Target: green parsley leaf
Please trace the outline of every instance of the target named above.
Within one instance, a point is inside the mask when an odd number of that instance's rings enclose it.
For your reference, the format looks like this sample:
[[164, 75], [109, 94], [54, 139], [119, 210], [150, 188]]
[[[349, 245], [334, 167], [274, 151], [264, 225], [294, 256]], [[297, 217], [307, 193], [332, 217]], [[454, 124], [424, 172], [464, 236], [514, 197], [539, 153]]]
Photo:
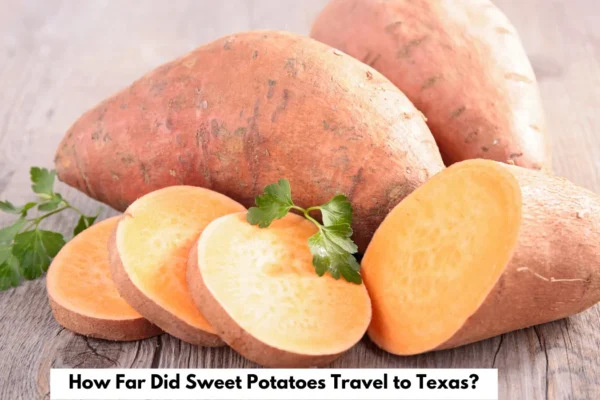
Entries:
[[37, 203], [35, 202], [28, 202], [20, 209], [20, 213], [23, 217], [27, 216], [29, 210], [37, 205]]
[[81, 215], [75, 228], [74, 227], [73, 236], [79, 235], [78, 234], [89, 227], [94, 223], [98, 216], [98, 215], [92, 217], [88, 217], [83, 215]]
[[53, 189], [56, 173], [54, 170], [51, 171], [45, 168], [33, 167], [30, 170], [30, 175], [32, 184], [32, 188], [33, 192], [37, 194], [41, 197], [47, 199], [54, 197]]
[[352, 224], [352, 214], [353, 212], [351, 204], [345, 195], [338, 194], [327, 203], [319, 207], [321, 211], [324, 225]]
[[38, 208], [39, 211], [53, 211], [57, 209], [61, 204], [63, 201], [62, 196], [59, 194], [55, 194], [51, 199], [46, 202], [39, 205]]
[[252, 207], [248, 210], [247, 217], [247, 221], [253, 225], [257, 225], [261, 228], [265, 228], [269, 226], [274, 219], [279, 219], [284, 217], [294, 205], [291, 196], [290, 182], [286, 179], [280, 179], [277, 184], [268, 185], [264, 190], [264, 194], [257, 197], [256, 202], [257, 207]]
[[0, 211], [7, 213], [15, 214], [19, 214], [20, 213], [18, 208], [14, 206], [11, 202], [7, 201], [0, 201]]
[[[0, 211], [20, 216], [13, 224], [0, 229], [0, 291], [20, 285], [21, 277], [28, 279], [34, 279], [42, 275], [48, 268], [52, 259], [65, 244], [65, 240], [62, 234], [39, 229], [40, 222], [46, 218], [67, 209], [75, 211], [81, 216], [73, 232], [74, 236], [93, 224], [101, 211], [95, 216], [86, 216], [81, 211], [74, 207], [58, 193], [54, 193], [54, 187], [56, 172], [45, 168], [31, 167], [30, 172], [33, 192], [40, 198], [37, 202], [29, 202], [19, 207], [8, 201], [0, 201]], [[43, 214], [32, 218], [27, 218], [29, 211], [35, 207]]]
[[0, 244], [5, 243], [11, 244], [14, 238], [24, 225], [26, 221], [22, 218], [20, 218], [12, 225], [0, 229]]
[[[16, 287], [20, 284], [20, 279], [19, 264], [17, 259], [9, 252], [8, 257], [0, 262], [0, 290], [6, 290], [12, 287]], [[0, 247], [0, 253], [2, 252], [1, 245]], [[0, 257], [1, 260], [1, 254]]]
[[8, 201], [0, 201], [0, 211], [3, 211], [7, 213], [16, 214], [21, 214], [22, 216], [26, 216], [28, 211], [29, 210], [37, 205], [37, 203], [35, 202], [29, 202], [25, 204], [25, 205], [21, 207], [17, 207]]
[[44, 230], [34, 230], [21, 233], [15, 236], [12, 254], [16, 257], [20, 264], [20, 272], [26, 280], [31, 280], [40, 277], [49, 267], [51, 260], [65, 244], [65, 241], [62, 234]]
[[[292, 200], [291, 191], [289, 181], [282, 179], [277, 183], [266, 187], [263, 195], [257, 197], [256, 202], [257, 207], [250, 208], [247, 213], [247, 220], [250, 224], [265, 228], [269, 226], [274, 219], [282, 218], [293, 208], [303, 212], [305, 217], [315, 224], [320, 230], [308, 239], [309, 248], [313, 256], [313, 265], [318, 276], [323, 276], [327, 271], [336, 279], [342, 277], [351, 283], [361, 284], [362, 280], [359, 272], [360, 266], [353, 255], [358, 249], [356, 245], [351, 238], [353, 232], [351, 227], [353, 210], [351, 204], [345, 195], [339, 194], [323, 205], [304, 209], [295, 205]], [[317, 209], [321, 211], [323, 225], [308, 214]]]
[[309, 238], [308, 242], [310, 250], [313, 255], [313, 264], [318, 275], [321, 276], [328, 270], [335, 279], [339, 279], [341, 274], [347, 281], [360, 284], [362, 280], [358, 271], [360, 267], [351, 253], [340, 245], [356, 249], [356, 245], [349, 239], [336, 233], [343, 229], [340, 225], [336, 225], [332, 231], [327, 227], [323, 227], [319, 232]]

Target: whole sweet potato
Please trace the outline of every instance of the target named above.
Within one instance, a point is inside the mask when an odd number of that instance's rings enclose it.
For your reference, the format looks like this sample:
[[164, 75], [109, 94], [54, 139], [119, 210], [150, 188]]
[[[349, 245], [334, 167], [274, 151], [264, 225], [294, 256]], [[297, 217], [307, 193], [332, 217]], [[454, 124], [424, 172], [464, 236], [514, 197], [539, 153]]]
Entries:
[[389, 78], [425, 114], [429, 126], [447, 162], [451, 163], [467, 159], [485, 158], [534, 169], [550, 169], [551, 159], [545, 135], [545, 125], [541, 101], [534, 73], [515, 29], [503, 13], [487, 0], [332, 0], [313, 24], [311, 36], [369, 64]]
[[367, 65], [312, 39], [292, 34], [272, 31], [256, 31], [232, 35], [208, 44], [156, 69], [86, 113], [69, 129], [57, 152], [55, 160], [59, 178], [96, 199], [122, 211], [138, 197], [154, 190], [172, 185], [192, 185], [213, 189], [250, 207], [266, 185], [287, 177], [295, 190], [294, 198], [302, 206], [324, 203], [338, 192], [348, 195], [355, 209], [355, 240], [362, 251], [386, 214], [401, 200], [443, 167], [439, 151], [421, 113], [391, 82]]

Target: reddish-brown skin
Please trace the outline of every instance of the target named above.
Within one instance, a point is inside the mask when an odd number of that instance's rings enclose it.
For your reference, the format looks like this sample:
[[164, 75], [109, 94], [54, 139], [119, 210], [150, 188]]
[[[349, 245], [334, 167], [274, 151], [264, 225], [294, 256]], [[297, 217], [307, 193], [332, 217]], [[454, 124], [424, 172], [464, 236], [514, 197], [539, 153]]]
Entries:
[[391, 208], [443, 167], [439, 151], [421, 115], [401, 92], [378, 72], [343, 53], [306, 37], [277, 31], [255, 31], [229, 36], [208, 44], [156, 69], [86, 113], [69, 129], [57, 152], [55, 161], [59, 179], [118, 210], [123, 210], [138, 197], [162, 187], [181, 184], [205, 187], [224, 194], [249, 207], [264, 187], [282, 178], [290, 179], [294, 201], [304, 207], [325, 203], [337, 192], [348, 195], [354, 207], [354, 239], [363, 251], [376, 228]]
[[449, 163], [476, 158], [482, 158], [511, 163], [531, 169], [551, 169], [551, 159], [545, 134], [545, 124], [541, 101], [535, 75], [515, 29], [503, 13], [487, 0], [332, 0], [317, 18], [312, 28], [311, 37], [337, 48], [374, 67], [398, 86], [427, 118], [427, 122], [440, 148]]
[[343, 353], [320, 355], [320, 356], [295, 353], [276, 348], [262, 342], [250, 334], [237, 324], [229, 315], [205, 285], [198, 263], [198, 245], [193, 245], [188, 259], [187, 280], [193, 300], [202, 313], [216, 330], [220, 337], [235, 350], [250, 360], [266, 367], [277, 368], [305, 368], [326, 366], [342, 355]]
[[116, 341], [127, 341], [140, 340], [159, 335], [163, 333], [161, 329], [143, 317], [133, 319], [117, 320], [100, 319], [73, 312], [52, 299], [50, 292], [49, 294], [49, 301], [56, 321], [62, 326], [76, 333], [87, 336], [102, 339]]
[[495, 336], [507, 332], [563, 318], [581, 312], [600, 301], [600, 196], [577, 186], [565, 179], [552, 176], [543, 172], [527, 170], [519, 167], [507, 166], [519, 181], [523, 195], [522, 224], [517, 245], [512, 259], [496, 285], [479, 308], [450, 340], [438, 347], [438, 349], [449, 348]]

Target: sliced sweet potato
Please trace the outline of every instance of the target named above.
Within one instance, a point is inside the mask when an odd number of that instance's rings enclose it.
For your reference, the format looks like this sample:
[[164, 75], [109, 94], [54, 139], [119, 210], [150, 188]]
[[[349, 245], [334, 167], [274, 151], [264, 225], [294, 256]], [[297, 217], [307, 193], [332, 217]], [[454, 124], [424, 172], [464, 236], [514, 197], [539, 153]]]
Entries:
[[110, 243], [111, 269], [116, 286], [121, 294], [138, 312], [170, 334], [190, 343], [208, 346], [217, 346], [223, 344], [211, 326], [194, 305], [186, 283], [186, 269], [188, 253], [193, 244], [207, 225], [216, 218], [234, 212], [244, 210], [243, 206], [223, 195], [206, 189], [186, 186], [174, 186], [147, 194], [134, 202], [127, 210], [117, 225]]
[[386, 218], [375, 234], [362, 262], [362, 274], [373, 303], [373, 319], [369, 329], [370, 338], [382, 348], [395, 354], [406, 355], [459, 346], [514, 330], [562, 318], [586, 309], [600, 300], [600, 200], [596, 195], [569, 182], [542, 172], [480, 160], [473, 160], [456, 164], [437, 175], [395, 208]]
[[246, 223], [245, 213], [237, 213], [220, 218], [209, 225], [190, 254], [188, 269], [188, 283], [195, 302], [223, 340], [248, 359], [268, 367], [304, 367], [326, 365], [359, 341], [367, 329], [371, 315], [370, 301], [365, 286], [334, 279], [328, 274], [322, 277], [316, 275], [307, 241], [316, 231], [315, 225], [301, 217], [291, 214], [274, 222], [266, 230]]
[[150, 337], [163, 333], [160, 329], [144, 318], [129, 305], [119, 294], [110, 273], [107, 243], [119, 217], [114, 217], [98, 223], [82, 232], [64, 246], [54, 259], [49, 269], [46, 282], [50, 304], [57, 322], [71, 331], [87, 336], [110, 340], [136, 340]]

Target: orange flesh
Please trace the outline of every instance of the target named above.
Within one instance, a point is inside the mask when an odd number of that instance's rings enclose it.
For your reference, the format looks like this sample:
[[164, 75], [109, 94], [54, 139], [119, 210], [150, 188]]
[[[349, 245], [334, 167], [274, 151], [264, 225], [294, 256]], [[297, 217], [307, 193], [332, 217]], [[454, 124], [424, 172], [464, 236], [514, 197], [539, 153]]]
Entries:
[[328, 274], [322, 277], [316, 275], [307, 241], [317, 230], [312, 223], [294, 214], [273, 222], [269, 228], [261, 229], [246, 222], [245, 212], [224, 217], [214, 222], [205, 230], [198, 244], [198, 263], [205, 285], [231, 318], [243, 329], [261, 342], [273, 347], [298, 354], [315, 355], [335, 354], [346, 350], [359, 341], [364, 334], [369, 323], [371, 314], [370, 302], [365, 286], [334, 279]]
[[98, 223], [82, 232], [65, 245], [54, 259], [48, 272], [47, 279], [47, 288], [52, 299], [60, 305], [78, 314], [100, 319], [123, 320], [143, 318], [121, 298], [111, 277], [107, 244], [119, 217], [114, 217]]
[[437, 175], [394, 208], [378, 229], [365, 254], [362, 264], [362, 273], [373, 304], [373, 318], [368, 332], [373, 341], [387, 351], [402, 355], [417, 354], [435, 349], [453, 336], [479, 307], [498, 280], [510, 259], [517, 240], [521, 218], [521, 192], [515, 178], [503, 168], [492, 161], [473, 160], [456, 164]]
[[147, 297], [176, 317], [195, 327], [211, 333], [216, 333], [193, 303], [186, 281], [186, 269], [189, 250], [206, 226], [215, 219], [224, 215], [245, 210], [242, 205], [221, 194], [205, 189], [187, 186], [173, 186], [153, 192], [135, 201], [127, 210], [117, 229], [117, 248], [124, 268], [133, 284]]

